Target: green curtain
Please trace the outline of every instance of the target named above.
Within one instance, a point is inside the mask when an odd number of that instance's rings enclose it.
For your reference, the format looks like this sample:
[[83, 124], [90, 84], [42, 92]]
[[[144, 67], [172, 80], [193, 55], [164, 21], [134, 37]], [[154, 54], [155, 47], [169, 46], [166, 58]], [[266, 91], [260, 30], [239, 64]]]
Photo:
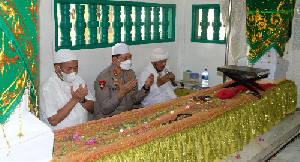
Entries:
[[250, 63], [254, 63], [270, 49], [274, 47], [281, 57], [283, 57], [285, 49], [285, 46], [291, 35], [292, 20], [294, 13], [295, 0], [247, 0], [246, 3], [247, 10], [246, 23], [246, 40], [250, 47], [248, 58]]
[[37, 0], [1, 0], [0, 5], [1, 10], [0, 13], [0, 63], [0, 124], [4, 124], [21, 100], [23, 94], [26, 87], [30, 90], [30, 107], [37, 106], [37, 76], [38, 72], [37, 55]]

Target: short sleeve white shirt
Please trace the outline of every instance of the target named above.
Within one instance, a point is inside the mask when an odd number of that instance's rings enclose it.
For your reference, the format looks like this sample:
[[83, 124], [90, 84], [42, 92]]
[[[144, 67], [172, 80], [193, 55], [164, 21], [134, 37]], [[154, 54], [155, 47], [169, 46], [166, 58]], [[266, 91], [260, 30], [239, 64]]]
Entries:
[[[56, 112], [64, 107], [71, 98], [72, 97], [71, 92], [71, 86], [73, 86], [73, 91], [76, 91], [80, 84], [85, 87], [85, 81], [78, 75], [76, 75], [76, 78], [73, 83], [68, 83], [60, 79], [55, 72], [46, 80], [42, 86], [40, 93], [40, 119], [49, 126], [52, 130], [61, 129], [67, 127], [73, 126], [77, 124], [83, 123], [88, 121], [88, 111], [79, 103], [76, 104], [68, 116], [62, 121], [55, 126], [51, 126], [48, 120], [48, 118], [58, 113]], [[95, 100], [89, 91], [87, 96], [85, 98], [88, 100]]]

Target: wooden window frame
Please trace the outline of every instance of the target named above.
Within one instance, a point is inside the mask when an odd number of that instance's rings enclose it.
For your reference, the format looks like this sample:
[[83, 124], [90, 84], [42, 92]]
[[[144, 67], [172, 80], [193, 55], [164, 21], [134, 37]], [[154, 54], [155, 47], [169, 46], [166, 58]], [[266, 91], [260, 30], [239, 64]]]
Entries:
[[[219, 35], [219, 31], [222, 24], [220, 21], [221, 14], [216, 14], [219, 13], [220, 13], [220, 6], [217, 4], [210, 4], [206, 5], [192, 5], [192, 27], [191, 38], [191, 42], [211, 43], [224, 44], [226, 44], [226, 34], [224, 40], [220, 40]], [[214, 11], [218, 11], [214, 14], [214, 22], [212, 23], [213, 31], [213, 40], [208, 40], [207, 37], [207, 27], [210, 26], [210, 22], [206, 21], [208, 20], [207, 14], [209, 9], [214, 9]], [[200, 26], [205, 28], [203, 28], [201, 36], [198, 36], [198, 29]], [[199, 18], [199, 10], [202, 9], [202, 20], [200, 23]]]
[[[146, 44], [150, 43], [175, 42], [175, 20], [176, 4], [164, 4], [150, 3], [127, 1], [94, 0], [54, 0], [54, 7], [55, 31], [55, 50], [63, 49], [67, 48], [72, 50], [87, 49], [110, 47], [117, 43], [121, 42], [121, 34], [120, 30], [123, 26], [125, 33], [123, 42], [129, 45]], [[97, 19], [88, 17], [91, 20], [84, 20], [83, 14], [87, 9], [89, 14], [94, 15], [97, 10], [94, 6], [96, 5], [107, 6], [113, 6], [114, 10], [114, 19], [111, 24], [106, 16], [102, 18], [108, 22], [99, 22]], [[140, 21], [132, 20], [132, 16], [127, 15], [137, 14], [132, 12], [131, 7], [144, 8], [145, 21]], [[79, 20], [72, 24], [70, 21], [70, 4], [76, 4], [76, 16]], [[133, 26], [135, 27], [144, 27], [144, 37], [140, 38], [139, 34], [132, 35]], [[112, 42], [108, 42], [106, 38], [107, 34], [108, 26], [111, 26], [114, 30]], [[120, 13], [118, 13], [120, 6], [124, 6], [125, 14], [124, 22], [120, 22]], [[76, 37], [75, 46], [72, 42], [70, 34], [71, 30], [75, 25]], [[89, 33], [89, 38], [88, 43], [86, 43], [84, 30], [88, 27]], [[58, 25], [58, 12], [61, 12], [61, 21]], [[97, 28], [101, 29], [100, 40], [97, 34]], [[58, 28], [61, 32], [61, 36], [58, 39]], [[158, 20], [159, 13], [162, 17], [162, 21]], [[82, 7], [82, 5], [86, 5], [87, 3], [88, 7]], [[153, 10], [154, 14], [150, 14], [151, 10]], [[152, 21], [150, 15], [154, 15]], [[161, 26], [161, 32], [157, 29]], [[149, 31], [152, 27], [153, 32]], [[57, 8], [59, 3], [60, 9]], [[157, 8], [161, 8], [158, 11]], [[59, 46], [59, 41], [61, 41]]]

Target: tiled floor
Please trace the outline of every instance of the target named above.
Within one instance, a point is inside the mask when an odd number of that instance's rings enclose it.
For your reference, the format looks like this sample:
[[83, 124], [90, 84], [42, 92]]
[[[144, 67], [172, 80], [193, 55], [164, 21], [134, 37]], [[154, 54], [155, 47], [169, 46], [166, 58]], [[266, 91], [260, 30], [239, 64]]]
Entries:
[[300, 160], [300, 137], [298, 137], [294, 142], [290, 144], [283, 150], [269, 161], [273, 162], [299, 162]]
[[[252, 141], [248, 144], [244, 146], [243, 150], [231, 155], [226, 156], [226, 159], [221, 160], [221, 162], [246, 162], [251, 161], [249, 162], [265, 161], [270, 158], [270, 156], [275, 154], [280, 148], [294, 137], [300, 132], [300, 111], [296, 111], [295, 113], [288, 115], [283, 119], [275, 126], [271, 127], [270, 131], [267, 132], [257, 137]], [[300, 162], [300, 136], [294, 142], [287, 146], [284, 150], [280, 151], [277, 155], [270, 160], [272, 162]]]

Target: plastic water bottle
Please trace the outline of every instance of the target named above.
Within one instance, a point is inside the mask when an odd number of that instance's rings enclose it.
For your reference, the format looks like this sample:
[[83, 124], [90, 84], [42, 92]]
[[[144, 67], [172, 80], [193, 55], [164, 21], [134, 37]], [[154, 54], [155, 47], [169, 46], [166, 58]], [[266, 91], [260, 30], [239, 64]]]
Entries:
[[202, 74], [202, 87], [208, 87], [208, 77], [209, 75], [207, 69], [205, 69], [205, 70]]

